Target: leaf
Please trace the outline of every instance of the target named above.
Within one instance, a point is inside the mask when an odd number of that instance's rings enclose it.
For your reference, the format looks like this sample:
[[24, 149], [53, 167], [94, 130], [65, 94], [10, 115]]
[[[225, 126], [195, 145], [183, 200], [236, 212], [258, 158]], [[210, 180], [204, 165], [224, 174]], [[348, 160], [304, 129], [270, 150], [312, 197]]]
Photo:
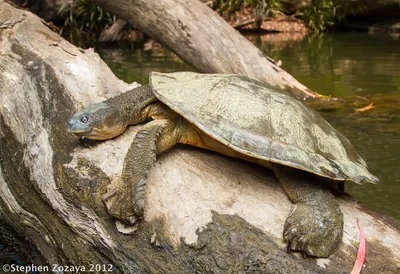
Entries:
[[363, 229], [358, 219], [357, 218], [357, 223], [360, 233], [360, 242], [358, 251], [355, 264], [351, 272], [351, 274], [359, 274], [361, 271], [365, 260], [366, 250], [366, 241]]
[[372, 101], [369, 105], [364, 107], [355, 109], [356, 112], [364, 112], [372, 109], [376, 107], [372, 104], [374, 103]]

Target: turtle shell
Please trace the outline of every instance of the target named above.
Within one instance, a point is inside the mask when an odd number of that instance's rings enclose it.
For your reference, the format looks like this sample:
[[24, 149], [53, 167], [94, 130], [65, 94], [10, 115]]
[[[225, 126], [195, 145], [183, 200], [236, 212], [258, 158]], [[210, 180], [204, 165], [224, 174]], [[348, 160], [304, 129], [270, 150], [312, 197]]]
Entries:
[[223, 74], [202, 74], [190, 72], [164, 73], [153, 72], [150, 76], [150, 85], [156, 97], [162, 102], [208, 135], [227, 146], [245, 155], [313, 173], [320, 176], [339, 181], [348, 180], [361, 184], [368, 182], [377, 183], [378, 179], [368, 171], [366, 163], [356, 152], [346, 137], [336, 130], [318, 113], [279, 89], [267, 86], [259, 82], [242, 76]]

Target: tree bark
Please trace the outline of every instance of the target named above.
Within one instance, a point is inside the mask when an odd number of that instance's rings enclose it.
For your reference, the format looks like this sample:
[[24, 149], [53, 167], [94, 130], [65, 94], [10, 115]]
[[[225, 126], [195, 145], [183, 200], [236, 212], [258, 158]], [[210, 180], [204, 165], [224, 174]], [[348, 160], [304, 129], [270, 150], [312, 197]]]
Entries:
[[328, 259], [301, 258], [295, 254], [287, 254], [282, 239], [283, 224], [291, 205], [271, 172], [259, 166], [208, 152], [183, 146], [175, 148], [161, 155], [149, 176], [144, 220], [134, 229], [115, 222], [107, 213], [100, 197], [106, 192], [107, 185], [114, 180], [119, 180], [124, 156], [138, 127], [133, 127], [121, 136], [112, 140], [88, 144], [81, 142], [66, 131], [66, 120], [88, 103], [101, 101], [133, 87], [117, 79], [93, 50], [81, 50], [71, 45], [45, 26], [39, 18], [25, 11], [15, 9], [0, 0], [0, 227], [2, 244], [9, 245], [27, 238], [26, 248], [31, 248], [32, 256], [24, 255], [25, 263], [52, 267], [71, 266], [83, 273], [102, 268], [97, 272], [127, 273], [349, 273], [355, 259], [358, 240], [357, 219], [361, 221], [368, 239], [367, 261], [363, 273], [395, 273], [399, 271], [400, 251], [400, 234], [398, 226], [381, 216], [367, 211], [354, 200], [345, 195], [338, 198], [345, 218], [345, 228], [343, 242], [337, 252]]
[[231, 27], [227, 22], [205, 4], [197, 0], [166, 0], [160, 1], [138, 0], [117, 1], [93, 0], [91, 1], [122, 18], [174, 52], [183, 60], [201, 72], [210, 73], [233, 73], [247, 76], [273, 86], [278, 86], [287, 90], [298, 97], [316, 97], [315, 94], [285, 71], [276, 65], [274, 61], [267, 57], [256, 47], [238, 32]]
[[118, 19], [115, 23], [103, 30], [98, 40], [100, 42], [112, 42], [124, 40], [129, 40], [125, 38], [127, 38], [129, 29], [130, 27], [129, 23], [121, 19]]

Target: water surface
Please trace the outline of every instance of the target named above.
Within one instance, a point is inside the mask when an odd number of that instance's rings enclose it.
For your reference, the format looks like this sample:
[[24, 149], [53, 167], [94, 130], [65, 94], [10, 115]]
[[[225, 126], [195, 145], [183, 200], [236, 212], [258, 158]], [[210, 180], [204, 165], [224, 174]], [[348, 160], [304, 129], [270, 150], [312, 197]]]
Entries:
[[[266, 54], [277, 61], [281, 59], [283, 68], [308, 87], [322, 94], [343, 97], [365, 97], [366, 103], [372, 101], [376, 107], [363, 113], [359, 113], [352, 110], [323, 111], [322, 115], [336, 128], [348, 138], [362, 157], [366, 160], [372, 173], [379, 177], [380, 183], [376, 185], [365, 185], [361, 186], [351, 183], [346, 183], [346, 191], [352, 194], [359, 200], [370, 208], [400, 220], [400, 40], [387, 34], [371, 35], [364, 33], [336, 33], [319, 36], [309, 37], [294, 41], [287, 37], [276, 35], [247, 37]], [[139, 47], [138, 49], [100, 49], [101, 55], [117, 76], [127, 82], [136, 81], [143, 84], [148, 82], [148, 75], [150, 71], [169, 72], [194, 69], [179, 59], [176, 55], [161, 47], [156, 47], [152, 50], [146, 51]]]

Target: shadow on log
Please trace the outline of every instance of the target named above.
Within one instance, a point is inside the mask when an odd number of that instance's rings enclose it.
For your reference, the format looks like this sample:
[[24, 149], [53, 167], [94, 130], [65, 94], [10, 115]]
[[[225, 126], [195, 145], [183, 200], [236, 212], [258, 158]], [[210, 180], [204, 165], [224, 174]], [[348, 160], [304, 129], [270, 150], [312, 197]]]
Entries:
[[345, 223], [343, 241], [336, 253], [328, 259], [301, 258], [296, 254], [287, 254], [282, 239], [283, 224], [291, 205], [271, 172], [258, 166], [205, 151], [181, 146], [161, 155], [148, 179], [145, 219], [133, 234], [123, 234], [130, 230], [117, 226], [107, 213], [100, 198], [112, 181], [119, 180], [124, 156], [138, 127], [133, 127], [116, 139], [88, 145], [79, 141], [66, 131], [66, 121], [77, 110], [90, 103], [101, 101], [133, 87], [117, 79], [93, 50], [82, 50], [74, 47], [44, 25], [39, 18], [25, 11], [17, 10], [0, 0], [0, 212], [2, 228], [17, 235], [5, 239], [7, 245], [13, 239], [24, 237], [40, 252], [33, 263], [51, 266], [65, 265], [78, 267], [81, 272], [88, 272], [93, 265], [101, 265], [103, 272], [110, 270], [115, 273], [349, 273], [354, 263], [358, 241], [357, 218], [362, 222], [367, 239], [367, 261], [362, 273], [395, 273], [399, 271], [400, 251], [400, 235], [398, 227], [381, 216], [370, 213], [348, 196], [339, 197]]

